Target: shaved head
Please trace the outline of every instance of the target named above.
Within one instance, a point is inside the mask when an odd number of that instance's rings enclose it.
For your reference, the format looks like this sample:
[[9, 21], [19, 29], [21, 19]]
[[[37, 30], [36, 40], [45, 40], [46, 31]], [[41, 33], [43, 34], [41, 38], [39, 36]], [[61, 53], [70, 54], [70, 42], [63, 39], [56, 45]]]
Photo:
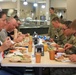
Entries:
[[12, 17], [9, 17], [7, 21], [11, 24], [16, 27], [18, 25], [16, 20]]
[[8, 31], [10, 31], [10, 32], [14, 30], [18, 24], [16, 20], [12, 17], [9, 17], [7, 20]]

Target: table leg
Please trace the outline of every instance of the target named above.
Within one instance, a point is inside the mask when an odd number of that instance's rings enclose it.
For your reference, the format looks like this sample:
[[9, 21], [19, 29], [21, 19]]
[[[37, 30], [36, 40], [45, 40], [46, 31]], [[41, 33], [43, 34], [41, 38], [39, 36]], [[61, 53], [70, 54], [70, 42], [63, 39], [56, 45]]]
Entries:
[[39, 75], [42, 75], [42, 67], [39, 67]]
[[35, 75], [42, 75], [42, 67], [36, 67], [34, 68], [35, 72]]

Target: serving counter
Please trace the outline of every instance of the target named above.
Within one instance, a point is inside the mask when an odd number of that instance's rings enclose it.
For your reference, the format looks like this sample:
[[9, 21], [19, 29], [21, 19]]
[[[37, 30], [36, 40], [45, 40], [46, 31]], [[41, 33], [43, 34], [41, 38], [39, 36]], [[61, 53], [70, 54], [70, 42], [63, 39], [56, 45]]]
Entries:
[[19, 29], [20, 29], [21, 32], [25, 34], [26, 33], [30, 33], [31, 35], [35, 32], [34, 31], [38, 33], [39, 34], [47, 34], [48, 33], [49, 25], [21, 25]]

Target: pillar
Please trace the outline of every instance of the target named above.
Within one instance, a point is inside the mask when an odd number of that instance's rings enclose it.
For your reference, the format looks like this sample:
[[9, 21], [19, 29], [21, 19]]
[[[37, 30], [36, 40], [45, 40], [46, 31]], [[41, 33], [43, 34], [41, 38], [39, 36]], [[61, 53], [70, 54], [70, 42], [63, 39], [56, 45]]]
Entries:
[[19, 18], [20, 16], [20, 1], [22, 0], [17, 0], [17, 14]]
[[[46, 20], [49, 20], [50, 12], [49, 14], [49, 9], [51, 5], [51, 0], [46, 0]], [[47, 24], [48, 26], [50, 23], [50, 21], [48, 21]]]

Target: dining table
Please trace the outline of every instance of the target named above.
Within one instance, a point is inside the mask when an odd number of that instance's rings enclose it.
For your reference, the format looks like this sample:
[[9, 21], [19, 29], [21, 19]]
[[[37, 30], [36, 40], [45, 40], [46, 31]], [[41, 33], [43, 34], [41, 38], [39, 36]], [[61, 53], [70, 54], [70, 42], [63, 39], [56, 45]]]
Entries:
[[42, 67], [51, 67], [49, 68], [55, 67], [55, 68], [59, 67], [64, 68], [62, 67], [67, 68], [67, 67], [71, 68], [69, 67], [75, 68], [76, 67], [76, 63], [70, 62], [72, 61], [66, 62], [59, 62], [55, 60], [50, 60], [48, 51], [46, 51], [45, 53], [44, 51], [44, 56], [41, 56], [41, 62], [40, 63], [36, 63], [35, 57], [33, 53], [32, 52], [28, 52], [29, 55], [31, 55], [31, 61], [32, 62], [28, 63], [14, 62], [10, 62], [9, 59], [9, 57], [6, 57], [2, 60], [1, 65], [1, 66], [6, 67], [38, 67], [39, 69], [39, 73], [38, 71], [39, 75], [42, 75]]
[[[69, 61], [65, 62], [65, 61], [62, 62], [54, 60], [50, 60], [49, 56], [49, 52], [48, 51], [44, 51], [44, 55], [41, 56], [41, 62], [40, 63], [36, 63], [35, 49], [35, 45], [32, 46], [32, 51], [30, 52], [28, 51], [28, 47], [25, 49], [27, 50], [26, 53], [28, 55], [31, 57], [31, 62], [27, 63], [29, 62], [10, 62], [9, 59], [11, 57], [6, 57], [2, 60], [1, 65], [3, 67], [33, 67], [38, 68], [38, 74], [36, 75], [42, 75], [42, 71], [43, 67], [56, 68], [71, 68], [69, 67], [74, 68], [76, 68], [76, 63], [74, 62]], [[25, 41], [25, 42], [29, 40], [28, 39], [26, 40]], [[18, 47], [17, 46], [17, 48], [18, 48]]]

